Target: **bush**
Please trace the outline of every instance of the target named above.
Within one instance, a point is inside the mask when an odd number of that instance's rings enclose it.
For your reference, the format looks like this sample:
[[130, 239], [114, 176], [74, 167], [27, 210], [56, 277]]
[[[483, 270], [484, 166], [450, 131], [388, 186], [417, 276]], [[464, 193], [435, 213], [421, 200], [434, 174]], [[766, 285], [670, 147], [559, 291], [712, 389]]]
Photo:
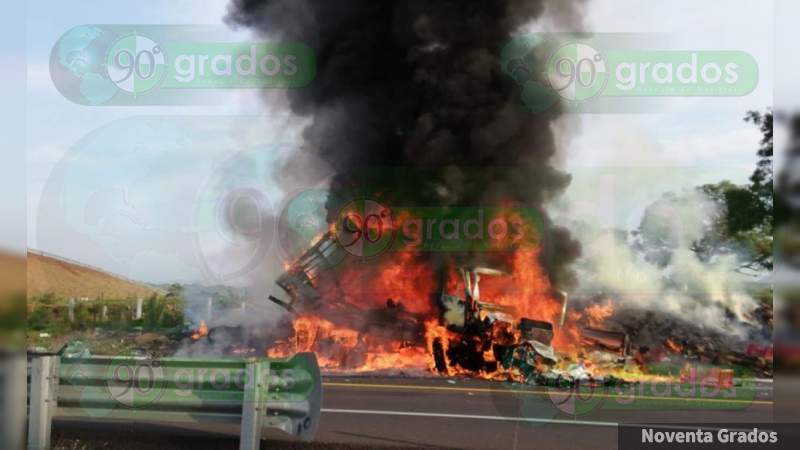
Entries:
[[33, 310], [28, 316], [28, 328], [37, 331], [43, 331], [53, 324], [54, 320], [54, 316], [49, 309], [40, 307]]
[[[101, 299], [82, 302], [76, 301], [74, 311], [74, 320], [69, 322], [68, 301], [49, 294], [31, 299], [32, 311], [27, 318], [27, 325], [30, 330], [50, 332], [52, 334], [91, 329], [100, 325], [118, 330], [128, 330], [135, 326], [151, 330], [177, 327], [182, 325], [184, 320], [183, 310], [184, 302], [181, 297], [152, 295], [143, 304], [143, 318], [139, 320], [133, 319], [137, 299]], [[108, 312], [104, 321], [102, 313], [104, 306]]]

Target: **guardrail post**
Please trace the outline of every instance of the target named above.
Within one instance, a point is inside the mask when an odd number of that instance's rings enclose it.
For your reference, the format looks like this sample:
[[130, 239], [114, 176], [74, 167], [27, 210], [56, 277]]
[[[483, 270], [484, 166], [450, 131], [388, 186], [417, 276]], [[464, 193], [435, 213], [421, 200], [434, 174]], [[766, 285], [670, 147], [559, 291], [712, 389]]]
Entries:
[[28, 450], [50, 450], [51, 423], [53, 415], [57, 406], [58, 370], [59, 356], [44, 356], [32, 359], [31, 373], [30, 406], [28, 425]]
[[269, 362], [254, 360], [249, 360], [246, 366], [246, 382], [243, 393], [240, 438], [240, 450], [258, 450], [260, 446], [262, 422], [266, 412], [266, 398], [268, 390]]

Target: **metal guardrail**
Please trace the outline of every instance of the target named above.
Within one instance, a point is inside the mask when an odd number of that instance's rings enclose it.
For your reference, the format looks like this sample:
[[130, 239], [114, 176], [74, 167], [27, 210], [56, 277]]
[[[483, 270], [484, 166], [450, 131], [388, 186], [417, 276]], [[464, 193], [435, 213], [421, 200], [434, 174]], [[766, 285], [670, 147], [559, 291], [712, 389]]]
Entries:
[[75, 419], [100, 422], [109, 421], [142, 422], [241, 424], [240, 450], [259, 449], [262, 427], [274, 428], [307, 440], [313, 438], [319, 422], [322, 391], [319, 367], [314, 353], [301, 353], [287, 359], [260, 358], [211, 360], [183, 358], [152, 359], [125, 357], [68, 358], [56, 356], [38, 356], [31, 360], [29, 385], [28, 450], [49, 450], [52, 419]]
[[25, 404], [25, 390], [20, 388], [24, 386], [26, 374], [26, 359], [24, 351], [10, 351], [0, 348], [0, 449], [19, 450], [23, 448], [25, 440], [25, 432], [26, 422], [25, 410], [20, 406]]

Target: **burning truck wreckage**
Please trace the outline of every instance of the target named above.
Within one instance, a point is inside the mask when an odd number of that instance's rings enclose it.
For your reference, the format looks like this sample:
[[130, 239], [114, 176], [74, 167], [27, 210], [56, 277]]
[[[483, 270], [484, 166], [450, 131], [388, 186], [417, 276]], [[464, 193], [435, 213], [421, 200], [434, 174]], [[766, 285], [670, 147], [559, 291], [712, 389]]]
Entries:
[[[269, 299], [287, 311], [276, 333], [273, 329], [265, 351], [271, 357], [287, 356], [302, 351], [316, 352], [323, 370], [331, 374], [401, 374], [419, 376], [471, 377], [565, 388], [576, 384], [609, 385], [667, 378], [663, 373], [649, 374], [646, 365], [671, 360], [684, 366], [676, 373], [669, 372], [668, 377], [701, 381], [725, 387], [734, 382], [732, 369], [713, 369], [698, 373], [693, 364], [747, 367], [751, 373], [763, 376], [771, 374], [771, 357], [758, 352], [726, 349], [726, 338], [650, 313], [622, 316], [627, 325], [608, 320], [615, 310], [612, 301], [596, 302], [582, 308], [571, 308], [568, 293], [550, 288], [546, 275], [536, 265], [536, 249], [509, 253], [503, 268], [455, 264], [452, 258], [435, 269], [428, 259], [412, 252], [396, 253], [366, 262], [347, 253], [333, 230], [323, 234], [277, 278], [276, 283], [286, 294], [282, 299], [270, 294]], [[659, 343], [649, 335], [634, 345], [638, 327], [655, 328], [662, 339]]]
[[[724, 330], [707, 328], [688, 311], [672, 314], [651, 307], [660, 293], [652, 292], [646, 306], [630, 309], [613, 290], [588, 294], [575, 288], [581, 284], [572, 265], [581, 257], [581, 243], [548, 217], [547, 204], [565, 191], [573, 178], [556, 164], [561, 133], [570, 134], [559, 104], [545, 111], [530, 111], [521, 97], [531, 83], [519, 82], [514, 62], [524, 61], [528, 72], [541, 72], [542, 49], [512, 38], [555, 6], [532, 1], [390, 2], [377, 6], [366, 1], [289, 3], [255, 0], [235, 2], [228, 19], [265, 36], [279, 35], [286, 40], [309, 43], [315, 52], [318, 79], [307, 87], [286, 92], [292, 112], [309, 120], [302, 133], [302, 147], [289, 155], [275, 175], [284, 192], [297, 192], [325, 183], [329, 196], [325, 204], [325, 229], [308, 245], [288, 252], [285, 272], [274, 280], [283, 292], [268, 298], [286, 310], [281, 319], [258, 330], [209, 326], [197, 333], [198, 342], [228, 333], [220, 342], [232, 343], [227, 351], [283, 356], [312, 350], [328, 373], [386, 373], [475, 377], [535, 384], [569, 384], [579, 380], [609, 382], [654, 376], [649, 367], [668, 359], [681, 363], [745, 367], [755, 375], [771, 375], [771, 359], [762, 349], [768, 346], [771, 310], [759, 316], [755, 353], [746, 350], [748, 337], [732, 339]], [[526, 246], [438, 251], [393, 248], [368, 257], [352, 252], [350, 232], [362, 237], [371, 232], [339, 222], [347, 199], [370, 199], [379, 205], [388, 205], [393, 227], [403, 220], [403, 206], [430, 208], [441, 219], [453, 205], [476, 208], [491, 204], [498, 215], [511, 215], [522, 210], [536, 211], [536, 226], [523, 219], [525, 229], [536, 229]], [[584, 2], [558, 2], [558, 17], [580, 29]], [[699, 293], [698, 305], [718, 301]]]

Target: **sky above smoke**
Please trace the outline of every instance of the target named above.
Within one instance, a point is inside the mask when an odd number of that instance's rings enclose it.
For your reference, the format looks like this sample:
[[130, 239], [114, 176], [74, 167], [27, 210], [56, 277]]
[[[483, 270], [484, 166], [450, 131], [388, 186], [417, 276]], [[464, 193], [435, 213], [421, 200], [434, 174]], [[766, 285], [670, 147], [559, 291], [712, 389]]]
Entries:
[[[728, 178], [742, 183], [751, 172], [757, 133], [740, 120], [746, 109], [760, 109], [772, 103], [773, 58], [772, 53], [773, 16], [767, 7], [753, 11], [748, 2], [675, 2], [652, 4], [598, 0], [587, 5], [586, 27], [598, 31], [662, 31], [672, 34], [676, 47], [742, 49], [754, 55], [759, 63], [761, 83], [751, 95], [733, 99], [675, 99], [664, 103], [658, 114], [619, 115], [615, 114], [569, 116], [571, 136], [556, 136], [561, 145], [568, 146], [556, 163], [572, 175], [572, 181], [564, 196], [569, 212], [610, 225], [630, 228], [638, 224], [643, 208], [666, 191]], [[273, 121], [273, 127], [252, 127], [238, 133], [252, 141], [273, 142], [278, 128], [293, 128], [297, 137], [310, 119], [282, 116], [290, 104], [277, 92], [270, 101], [232, 91], [224, 104], [206, 107], [89, 108], [71, 104], [58, 94], [49, 78], [47, 62], [52, 45], [67, 28], [84, 23], [221, 23], [229, 2], [220, 0], [196, 9], [193, 2], [140, 2], [132, 12], [103, 1], [89, 2], [77, 11], [59, 2], [34, 1], [28, 4], [28, 38], [26, 59], [20, 71], [27, 69], [26, 112], [27, 128], [15, 145], [27, 148], [27, 178], [21, 171], [11, 175], [28, 186], [27, 225], [28, 246], [48, 250], [134, 278], [152, 281], [203, 280], [204, 275], [192, 249], [166, 248], [154, 253], [136, 251], [142, 247], [142, 233], [123, 234], [117, 244], [128, 251], [120, 253], [112, 251], [95, 234], [86, 234], [98, 250], [87, 254], [87, 247], [59, 238], [58, 223], [42, 219], [41, 200], [60, 193], [46, 192], [45, 188], [56, 165], [90, 163], [86, 161], [69, 161], [70, 149], [89, 133], [116, 120], [125, 120], [138, 115], [220, 115], [261, 114]], [[155, 168], [151, 191], [163, 193], [166, 199], [185, 202], [187, 185], [174, 183], [174, 166], [164, 166], [160, 175]], [[140, 195], [135, 206], [154, 222], [130, 225], [169, 231], [170, 224], [152, 212], [169, 207]], [[230, 139], [229, 132], [209, 137], [194, 155], [198, 168], [218, 157], [217, 150]], [[246, 28], [230, 31], [231, 40], [247, 40], [253, 36]], [[170, 144], [175, 136], [152, 136], [152, 147]], [[107, 141], [108, 157], [125, 150], [113, 141]], [[98, 189], [93, 179], [78, 180], [80, 189]], [[126, 172], [124, 165], [107, 166], [106, 173], [117, 172], [122, 178]], [[563, 26], [564, 21], [547, 19], [541, 25], [553, 29]], [[681, 11], [690, 6], [695, 21]], [[202, 119], [197, 119], [196, 128], [203, 128]], [[209, 176], [197, 171], [196, 177]], [[598, 207], [605, 202], [611, 207]]]

